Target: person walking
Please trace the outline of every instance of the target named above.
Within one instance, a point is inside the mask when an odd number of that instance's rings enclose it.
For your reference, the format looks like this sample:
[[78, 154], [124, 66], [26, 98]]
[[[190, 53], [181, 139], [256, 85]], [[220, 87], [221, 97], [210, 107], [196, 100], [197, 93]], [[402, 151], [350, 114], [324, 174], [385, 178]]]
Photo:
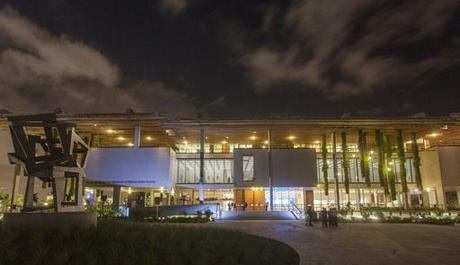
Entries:
[[326, 209], [326, 208], [323, 207], [321, 211], [320, 218], [321, 216], [322, 226], [323, 228], [327, 228], [328, 226], [328, 213]]
[[307, 212], [306, 211], [307, 215], [308, 226], [313, 226], [312, 222], [314, 218], [314, 210], [313, 210], [311, 205], [308, 205]]

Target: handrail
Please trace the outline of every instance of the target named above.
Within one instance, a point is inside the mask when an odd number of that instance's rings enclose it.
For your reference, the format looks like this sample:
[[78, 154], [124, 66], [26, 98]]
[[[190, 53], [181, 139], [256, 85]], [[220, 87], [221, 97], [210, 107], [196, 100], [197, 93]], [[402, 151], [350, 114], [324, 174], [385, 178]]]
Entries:
[[294, 213], [294, 214], [298, 216], [299, 219], [303, 219], [304, 217], [304, 212], [299, 209], [295, 203], [291, 201], [289, 204], [290, 208], [290, 211]]

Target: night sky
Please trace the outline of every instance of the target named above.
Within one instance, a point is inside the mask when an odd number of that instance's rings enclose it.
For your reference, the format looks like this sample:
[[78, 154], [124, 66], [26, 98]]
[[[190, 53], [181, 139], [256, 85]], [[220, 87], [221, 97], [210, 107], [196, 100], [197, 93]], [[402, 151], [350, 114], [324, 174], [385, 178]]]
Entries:
[[338, 117], [346, 113], [353, 116], [409, 116], [421, 112], [431, 115], [445, 115], [451, 112], [460, 112], [460, 0], [373, 1], [365, 0], [334, 1], [328, 0], [309, 1], [199, 0], [122, 0], [68, 0], [16, 0], [0, 1], [0, 109], [16, 113], [52, 111], [58, 109], [68, 113], [103, 112], [125, 112], [128, 108], [138, 112], [156, 112], [175, 117], [231, 117], [235, 118]]

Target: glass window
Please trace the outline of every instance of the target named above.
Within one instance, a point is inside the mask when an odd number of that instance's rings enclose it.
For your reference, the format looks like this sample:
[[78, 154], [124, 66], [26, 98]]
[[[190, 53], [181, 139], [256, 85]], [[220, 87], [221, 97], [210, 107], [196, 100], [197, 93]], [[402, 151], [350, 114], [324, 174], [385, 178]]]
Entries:
[[[233, 159], [205, 159], [204, 164], [204, 183], [233, 183]], [[200, 167], [200, 163], [199, 159], [178, 159], [177, 166], [177, 176], [176, 183], [199, 183]]]
[[242, 157], [243, 171], [243, 181], [253, 181], [254, 179], [254, 156], [244, 156]]

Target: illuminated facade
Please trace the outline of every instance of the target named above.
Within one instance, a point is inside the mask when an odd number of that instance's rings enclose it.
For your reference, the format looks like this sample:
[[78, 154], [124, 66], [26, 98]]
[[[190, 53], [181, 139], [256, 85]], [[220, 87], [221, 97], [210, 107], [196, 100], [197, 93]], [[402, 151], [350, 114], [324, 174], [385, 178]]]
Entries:
[[[117, 205], [125, 204], [133, 207], [152, 206], [160, 204], [186, 204], [216, 202], [225, 210], [233, 203], [240, 207], [247, 202], [247, 210], [285, 210], [294, 205], [301, 209], [309, 204], [319, 208], [338, 204], [342, 207], [375, 206], [422, 206], [458, 207], [460, 198], [460, 131], [460, 120], [457, 115], [433, 118], [365, 119], [358, 118], [271, 120], [173, 120], [153, 114], [129, 114], [95, 114], [68, 116], [60, 116], [61, 120], [75, 122], [79, 133], [91, 147], [85, 168], [88, 203], [107, 198], [107, 203]], [[12, 171], [4, 155], [9, 150], [5, 119], [1, 123], [2, 152], [0, 159], [1, 186], [7, 191]], [[40, 201], [46, 203], [46, 193]]]

